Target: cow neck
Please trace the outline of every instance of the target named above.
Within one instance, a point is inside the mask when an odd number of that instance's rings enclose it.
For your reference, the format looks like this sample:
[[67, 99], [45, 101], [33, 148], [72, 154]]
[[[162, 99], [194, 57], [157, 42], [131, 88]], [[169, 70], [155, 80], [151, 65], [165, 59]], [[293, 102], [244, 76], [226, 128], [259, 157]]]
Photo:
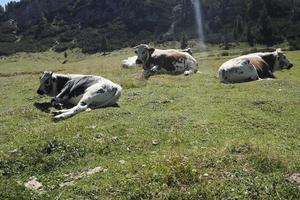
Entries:
[[275, 57], [274, 53], [268, 53], [261, 55], [261, 58], [268, 64], [271, 71], [273, 72], [276, 59], [276, 55]]
[[150, 69], [151, 67], [151, 63], [154, 63], [154, 60], [150, 54], [150, 56], [148, 60], [147, 60], [145, 64], [146, 68], [146, 69]]
[[56, 75], [56, 94], [54, 95], [58, 95], [62, 90], [65, 86], [66, 84], [70, 79], [70, 77], [62, 75]]

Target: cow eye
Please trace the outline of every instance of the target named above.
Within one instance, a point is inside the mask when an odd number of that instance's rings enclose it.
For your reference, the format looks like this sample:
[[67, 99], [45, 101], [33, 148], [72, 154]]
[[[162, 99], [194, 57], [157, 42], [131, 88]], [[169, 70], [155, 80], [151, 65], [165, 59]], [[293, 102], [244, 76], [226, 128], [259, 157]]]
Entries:
[[51, 84], [50, 83], [50, 80], [48, 80], [44, 83], [47, 85]]
[[138, 53], [135, 49], [135, 52], [134, 50], [135, 54], [139, 54]]

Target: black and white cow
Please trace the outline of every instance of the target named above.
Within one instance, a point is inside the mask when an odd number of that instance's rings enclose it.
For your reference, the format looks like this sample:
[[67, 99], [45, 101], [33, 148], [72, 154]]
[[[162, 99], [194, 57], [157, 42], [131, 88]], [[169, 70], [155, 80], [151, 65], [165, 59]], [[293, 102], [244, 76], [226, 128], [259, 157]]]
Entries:
[[232, 59], [228, 61], [221, 65], [219, 69], [219, 79], [224, 83], [238, 83], [252, 81], [261, 79], [272, 78], [276, 78], [272, 72], [285, 69], [291, 69], [293, 66], [282, 51], [281, 49], [277, 49], [275, 52], [259, 53], [255, 53], [242, 56]]
[[190, 75], [198, 71], [198, 64], [196, 60], [192, 55], [190, 49], [180, 51], [172, 49], [167, 50], [163, 50], [152, 48], [144, 44], [142, 44], [135, 47], [135, 53], [137, 54], [137, 58], [136, 63], [142, 65], [144, 70], [143, 75], [144, 78], [147, 79], [151, 76], [157, 74], [168, 74], [177, 75], [179, 74]]
[[50, 101], [53, 106], [68, 104], [74, 105], [74, 108], [61, 110], [54, 112], [54, 119], [64, 119], [72, 116], [76, 114], [89, 108], [97, 108], [111, 106], [116, 104], [121, 94], [122, 89], [120, 85], [116, 84], [111, 81], [99, 76], [83, 75], [75, 75], [71, 74], [66, 75], [49, 72], [45, 71], [40, 79], [40, 84], [39, 88], [37, 92], [40, 95], [47, 95], [54, 98]]

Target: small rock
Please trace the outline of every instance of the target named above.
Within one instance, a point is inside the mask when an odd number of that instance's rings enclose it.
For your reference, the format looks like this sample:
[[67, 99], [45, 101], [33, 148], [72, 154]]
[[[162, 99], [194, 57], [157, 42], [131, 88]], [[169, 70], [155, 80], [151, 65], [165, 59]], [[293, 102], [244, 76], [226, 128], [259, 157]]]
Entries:
[[69, 181], [71, 182], [67, 182], [59, 184], [60, 187], [64, 187], [73, 186], [74, 185], [74, 181]]
[[118, 137], [112, 137], [112, 141], [115, 142], [117, 142], [118, 141]]
[[10, 153], [17, 153], [18, 151], [18, 149], [14, 149], [10, 151], [8, 152]]
[[75, 181], [85, 177], [90, 176], [94, 174], [102, 172], [106, 172], [107, 170], [108, 169], [104, 169], [101, 167], [97, 167], [93, 169], [90, 169], [90, 170], [77, 174], [66, 174], [63, 176], [70, 177], [71, 177], [71, 180], [64, 182], [58, 185], [61, 187], [71, 186], [75, 184]]
[[157, 140], [153, 140], [152, 143], [152, 145], [156, 145], [155, 146], [160, 144], [161, 143]]
[[86, 127], [89, 129], [96, 129], [97, 126], [93, 125], [93, 126]]
[[86, 172], [86, 175], [92, 175], [96, 173], [103, 172], [104, 169], [101, 167], [97, 167], [95, 168], [90, 170]]
[[42, 191], [42, 187], [43, 187], [42, 183], [38, 182], [36, 177], [31, 177], [29, 181], [28, 182], [24, 184], [26, 188], [36, 191]]
[[293, 174], [292, 174], [286, 178], [287, 182], [288, 180], [289, 182], [294, 184], [300, 186], [300, 173], [295, 173]]
[[205, 177], [208, 177], [210, 175], [206, 173], [202, 175]]
[[125, 165], [125, 160], [120, 160], [119, 163], [123, 165], [124, 163]]
[[169, 99], [161, 101], [162, 105], [163, 104], [173, 103], [175, 101], [173, 100], [167, 100]]

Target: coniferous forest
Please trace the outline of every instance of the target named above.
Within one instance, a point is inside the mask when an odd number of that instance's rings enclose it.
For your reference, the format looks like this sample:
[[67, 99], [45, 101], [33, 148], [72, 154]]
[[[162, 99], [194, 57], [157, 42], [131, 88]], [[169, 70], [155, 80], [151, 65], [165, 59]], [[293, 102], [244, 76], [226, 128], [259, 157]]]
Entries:
[[[22, 0], [18, 2], [10, 2], [4, 8], [0, 6], [0, 55], [8, 55], [19, 51], [32, 52], [44, 51], [51, 48], [59, 52], [78, 47], [85, 53], [92, 53], [104, 51], [109, 51], [152, 41], [160, 43], [167, 41], [181, 41], [184, 34], [185, 39], [197, 39], [197, 29], [193, 4], [195, 0], [64, 0]], [[300, 1], [296, 0], [201, 0], [204, 33], [206, 43], [247, 42], [251, 45], [262, 44], [270, 46], [279, 43], [288, 42], [291, 50], [300, 49]]]

